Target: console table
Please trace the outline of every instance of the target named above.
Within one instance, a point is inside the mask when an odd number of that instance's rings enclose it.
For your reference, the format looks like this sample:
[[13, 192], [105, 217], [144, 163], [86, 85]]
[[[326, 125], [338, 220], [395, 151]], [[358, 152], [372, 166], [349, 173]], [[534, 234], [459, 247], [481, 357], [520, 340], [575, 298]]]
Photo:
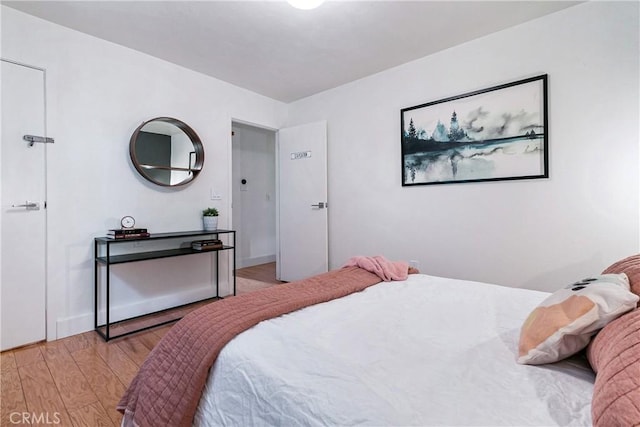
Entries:
[[[235, 231], [218, 229], [211, 231], [197, 231], [156, 233], [144, 238], [135, 238], [117, 239], [106, 237], [98, 237], [94, 239], [94, 330], [107, 341], [179, 320], [179, 317], [159, 322], [132, 330], [128, 330], [115, 336], [110, 333], [111, 326], [134, 319], [164, 312], [173, 309], [205, 301], [221, 299], [219, 292], [219, 252], [224, 251], [229, 251], [233, 253], [232, 259], [233, 295], [236, 295], [236, 259], [235, 250], [236, 238]], [[113, 265], [163, 258], [199, 254], [205, 253], [215, 254], [216, 272], [215, 282], [216, 288], [215, 296], [186, 304], [114, 322], [110, 322], [110, 270]], [[139, 246], [149, 242], [168, 239], [183, 240], [178, 242], [180, 246], [172, 249], [152, 250], [144, 252], [128, 252], [115, 255], [111, 254], [112, 246], [135, 242]], [[191, 248], [191, 241], [213, 237], [217, 239], [219, 235], [228, 236], [227, 241], [221, 248], [206, 250], [195, 250]], [[99, 309], [98, 305], [99, 287], [99, 270], [101, 266], [106, 269], [105, 276], [105, 323], [99, 324], [98, 317]]]

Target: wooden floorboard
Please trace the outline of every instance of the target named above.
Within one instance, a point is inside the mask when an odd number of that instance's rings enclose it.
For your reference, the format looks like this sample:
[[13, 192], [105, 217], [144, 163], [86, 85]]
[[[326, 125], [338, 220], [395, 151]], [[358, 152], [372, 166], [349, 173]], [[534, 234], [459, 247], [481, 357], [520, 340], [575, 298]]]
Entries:
[[69, 412], [74, 426], [93, 426], [97, 427], [108, 426], [117, 426], [110, 417], [105, 409], [101, 404], [97, 402], [83, 407], [75, 411]]
[[62, 425], [72, 425], [71, 420], [59, 392], [51, 375], [47, 364], [44, 359], [19, 368], [18, 369], [19, 374], [27, 407], [29, 414], [33, 414], [32, 424], [47, 424], [47, 421], [53, 422], [58, 419]]
[[116, 344], [136, 365], [141, 366], [150, 351], [153, 347], [148, 347], [151, 343], [149, 340], [149, 336], [155, 334], [149, 333], [145, 333], [126, 337], [119, 339], [117, 339]]
[[[0, 378], [0, 409], [1, 413], [0, 420], [0, 425], [5, 426], [11, 425], [11, 414], [19, 413], [20, 414], [27, 411], [27, 406], [23, 391], [21, 382], [17, 368], [13, 369], [4, 369], [4, 366]], [[15, 415], [13, 417], [15, 420]]]
[[276, 270], [275, 263], [268, 263], [240, 269], [236, 271], [236, 276], [268, 283], [276, 284], [285, 283], [276, 279]]
[[13, 351], [4, 352], [0, 353], [0, 372], [4, 373], [6, 369], [7, 370], [17, 370], [15, 355]]
[[17, 367], [21, 367], [26, 366], [33, 363], [39, 362], [44, 360], [40, 348], [40, 344], [35, 344], [15, 350], [14, 354], [16, 365]]
[[[0, 353], [0, 426], [21, 425], [101, 426], [120, 426], [122, 415], [114, 408], [148, 354], [173, 325], [169, 324], [106, 342], [95, 332], [91, 331], [54, 341], [39, 343]], [[275, 279], [275, 263], [236, 270], [239, 276], [270, 284], [283, 283]], [[188, 310], [180, 309], [173, 313], [164, 313], [158, 316], [183, 316]], [[144, 323], [150, 319], [140, 319]]]
[[115, 410], [116, 405], [123, 394], [126, 388], [113, 371], [97, 353], [94, 348], [88, 348], [73, 353], [72, 356], [91, 385], [93, 390], [102, 406], [107, 409], [107, 414], [114, 423], [120, 424], [121, 418], [121, 414]]
[[123, 384], [129, 384], [137, 372], [139, 367], [119, 346], [104, 342], [100, 337], [95, 344], [95, 351], [105, 362]]
[[63, 343], [52, 342], [42, 347], [43, 356], [66, 408], [70, 411], [98, 402], [98, 399], [88, 381]]

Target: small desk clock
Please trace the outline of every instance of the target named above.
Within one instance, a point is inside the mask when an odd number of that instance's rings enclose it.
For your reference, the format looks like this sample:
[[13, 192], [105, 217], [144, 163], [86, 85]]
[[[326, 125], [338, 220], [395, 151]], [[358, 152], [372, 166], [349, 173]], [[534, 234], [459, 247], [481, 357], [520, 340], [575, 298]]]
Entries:
[[121, 227], [124, 228], [133, 228], [135, 224], [135, 219], [131, 216], [128, 215], [121, 218]]

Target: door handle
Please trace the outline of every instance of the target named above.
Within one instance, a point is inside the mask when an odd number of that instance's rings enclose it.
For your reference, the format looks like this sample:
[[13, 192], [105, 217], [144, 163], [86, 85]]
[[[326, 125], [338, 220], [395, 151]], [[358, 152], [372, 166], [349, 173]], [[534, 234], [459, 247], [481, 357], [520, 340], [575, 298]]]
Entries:
[[32, 135], [24, 135], [23, 138], [25, 141], [29, 142], [28, 146], [32, 147], [35, 143], [54, 143], [54, 138], [40, 136]]
[[320, 203], [311, 205], [311, 207], [316, 208], [323, 209], [328, 207], [328, 203], [324, 202], [318, 202]]
[[39, 210], [40, 208], [39, 203], [26, 201], [24, 204], [13, 205], [10, 207], [17, 208], [24, 208], [27, 210]]

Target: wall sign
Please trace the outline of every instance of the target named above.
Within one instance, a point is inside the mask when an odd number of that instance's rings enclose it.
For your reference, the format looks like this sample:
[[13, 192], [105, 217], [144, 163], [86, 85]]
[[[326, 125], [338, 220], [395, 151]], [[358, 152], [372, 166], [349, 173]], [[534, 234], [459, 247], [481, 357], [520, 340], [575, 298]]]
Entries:
[[291, 160], [297, 160], [311, 157], [311, 151], [305, 151], [303, 152], [299, 152], [291, 153]]

